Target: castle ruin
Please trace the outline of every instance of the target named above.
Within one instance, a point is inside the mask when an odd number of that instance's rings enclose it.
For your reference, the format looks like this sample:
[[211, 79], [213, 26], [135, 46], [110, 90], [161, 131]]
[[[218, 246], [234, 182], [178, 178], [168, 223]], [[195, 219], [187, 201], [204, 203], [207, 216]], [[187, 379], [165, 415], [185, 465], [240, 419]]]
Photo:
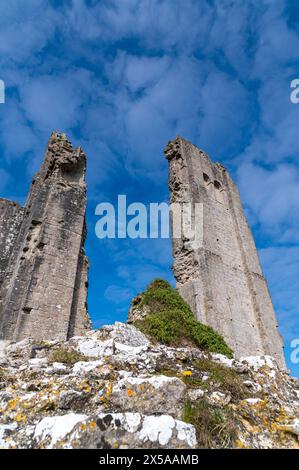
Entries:
[[179, 292], [190, 306], [198, 320], [212, 327], [221, 334], [238, 357], [254, 355], [272, 355], [281, 367], [285, 368], [282, 339], [278, 331], [276, 318], [266, 281], [263, 275], [253, 237], [244, 215], [238, 190], [224, 167], [217, 163], [213, 164], [207, 154], [179, 136], [175, 141], [170, 142], [165, 151], [169, 164], [169, 186], [171, 203], [203, 203], [203, 244], [199, 247], [192, 247], [188, 239], [173, 237], [173, 255], [174, 259], [173, 270]]
[[0, 199], [0, 339], [17, 341], [30, 337], [36, 340], [53, 339], [65, 340], [84, 331], [90, 327], [86, 301], [87, 293], [88, 260], [85, 254], [84, 247], [86, 232], [85, 221], [86, 199], [86, 158], [81, 148], [74, 149], [64, 134], [53, 133], [48, 144], [43, 165], [33, 180], [25, 207], [4, 199]]
[[[18, 341], [29, 337], [38, 341], [54, 339], [66, 340], [75, 335], [80, 335], [91, 327], [87, 311], [88, 260], [84, 248], [86, 233], [85, 215], [86, 207], [86, 158], [81, 148], [74, 149], [64, 134], [53, 133], [48, 144], [43, 165], [33, 180], [25, 207], [4, 199], [0, 199], [0, 339]], [[178, 289], [191, 308], [198, 320], [211, 326], [222, 335], [238, 357], [253, 355], [269, 355], [275, 357], [280, 367], [285, 368], [282, 339], [278, 331], [276, 318], [266, 282], [263, 275], [252, 235], [244, 215], [238, 190], [223, 165], [212, 163], [206, 153], [180, 137], [167, 145], [166, 154], [169, 164], [170, 203], [203, 203], [203, 243], [200, 247], [190, 244], [187, 238], [173, 238], [174, 273]]]

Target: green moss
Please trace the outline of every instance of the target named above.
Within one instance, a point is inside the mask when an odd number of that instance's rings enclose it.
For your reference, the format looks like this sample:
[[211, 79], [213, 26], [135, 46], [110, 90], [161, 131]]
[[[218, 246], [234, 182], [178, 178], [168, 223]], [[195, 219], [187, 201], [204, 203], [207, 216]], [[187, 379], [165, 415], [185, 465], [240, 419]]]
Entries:
[[232, 397], [237, 400], [243, 399], [247, 397], [248, 393], [246, 387], [243, 383], [238, 373], [234, 370], [229, 368], [222, 364], [216, 363], [206, 358], [203, 358], [194, 362], [193, 366], [200, 371], [203, 371], [209, 373], [209, 383], [217, 384], [217, 389], [218, 389], [226, 393], [230, 393]]
[[55, 344], [51, 344], [43, 340], [38, 342], [34, 345], [41, 348], [49, 349], [55, 346], [53, 345]]
[[164, 375], [168, 377], [176, 377], [178, 376], [178, 372], [174, 370], [170, 369], [158, 369], [154, 372], [158, 375]]
[[139, 309], [148, 305], [150, 312], [143, 320], [138, 320], [133, 324], [147, 335], [158, 341], [168, 345], [179, 346], [183, 346], [189, 343], [193, 344], [204, 350], [223, 354], [231, 358], [233, 353], [226, 343], [221, 335], [216, 332], [209, 326], [203, 324], [197, 321], [188, 305], [183, 299], [177, 290], [171, 287], [169, 283], [161, 279], [157, 279], [150, 284], [148, 288], [143, 294]]
[[208, 388], [208, 384], [205, 382], [200, 379], [202, 378], [191, 376], [184, 376], [179, 378], [186, 384], [188, 388], [199, 388], [204, 389]]
[[76, 362], [83, 361], [87, 361], [88, 359], [87, 357], [79, 353], [74, 349], [72, 349], [60, 348], [55, 350], [51, 353], [50, 360], [52, 362], [58, 362], [62, 363], [75, 364]]
[[188, 400], [185, 404], [182, 419], [186, 422], [194, 425], [196, 429], [199, 446], [205, 448], [228, 448], [232, 447], [237, 437], [237, 421], [233, 412], [229, 407], [224, 409], [214, 406], [212, 406], [204, 399], [192, 403]]

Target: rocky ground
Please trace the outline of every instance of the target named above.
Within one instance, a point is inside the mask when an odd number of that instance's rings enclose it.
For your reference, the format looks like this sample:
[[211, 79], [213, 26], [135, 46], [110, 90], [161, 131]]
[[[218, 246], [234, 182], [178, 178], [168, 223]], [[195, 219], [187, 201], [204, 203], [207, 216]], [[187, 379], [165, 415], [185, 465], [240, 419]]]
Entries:
[[280, 371], [270, 357], [248, 357], [237, 361], [215, 353], [205, 353], [195, 347], [176, 348], [150, 342], [145, 335], [130, 324], [115, 323], [64, 343], [58, 342], [34, 344], [30, 339], [14, 344], [1, 343], [0, 376], [0, 407], [1, 413], [0, 448], [196, 448], [200, 447], [265, 448], [299, 448], [299, 381]]

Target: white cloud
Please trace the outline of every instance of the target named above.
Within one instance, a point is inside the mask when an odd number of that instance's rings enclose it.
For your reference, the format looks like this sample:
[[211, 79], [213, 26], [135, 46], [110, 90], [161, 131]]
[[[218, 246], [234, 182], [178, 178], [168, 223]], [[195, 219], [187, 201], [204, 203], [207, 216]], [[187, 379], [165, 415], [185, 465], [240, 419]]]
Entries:
[[82, 118], [79, 112], [80, 107], [91, 90], [91, 81], [89, 72], [81, 69], [70, 69], [67, 73], [59, 75], [47, 75], [29, 78], [21, 87], [21, 105], [28, 119], [33, 123], [34, 127], [48, 134], [53, 130], [60, 130], [67, 131], [68, 129], [76, 126]]
[[297, 215], [299, 212], [299, 173], [298, 168], [293, 165], [282, 164], [276, 167], [270, 169], [266, 169], [256, 164], [250, 163], [241, 164], [238, 172], [240, 189], [244, 202], [248, 204], [257, 217], [259, 222], [268, 230], [274, 228], [281, 234], [281, 230], [287, 226], [297, 223]]
[[23, 63], [34, 61], [35, 55], [43, 49], [53, 35], [57, 26], [59, 25], [61, 18], [60, 14], [52, 8], [46, 0], [11, 0], [8, 2], [1, 2], [0, 31], [0, 55], [3, 61], [7, 63]]
[[108, 300], [109, 300], [116, 304], [120, 304], [131, 299], [133, 297], [134, 291], [132, 288], [124, 287], [120, 285], [111, 285], [106, 288], [106, 289], [104, 293], [104, 297]]
[[[196, 130], [198, 113], [201, 100], [200, 89], [203, 73], [198, 62], [190, 58], [167, 58], [154, 60], [143, 57], [136, 58], [131, 56], [127, 57], [123, 66], [124, 56], [118, 56], [113, 69], [119, 69], [117, 62], [121, 62], [126, 80], [132, 75], [132, 70], [137, 67], [138, 71], [144, 61], [146, 65], [147, 74], [151, 80], [141, 96], [137, 95], [132, 96], [121, 86], [117, 89], [117, 93], [113, 97], [115, 111], [117, 115], [122, 117], [122, 124], [119, 129], [123, 137], [123, 144], [126, 149], [126, 167], [131, 171], [143, 170], [143, 176], [158, 174], [161, 169], [167, 167], [162, 154], [167, 141], [178, 133], [186, 133], [190, 135]], [[132, 90], [143, 83], [145, 78], [138, 76], [135, 82], [130, 78], [129, 85]], [[116, 76], [111, 72], [113, 79]]]
[[133, 92], [136, 92], [141, 89], [150, 87], [157, 83], [167, 72], [170, 62], [170, 58], [166, 56], [162, 57], [139, 57], [129, 56], [127, 59], [127, 63], [124, 71], [127, 81], [129, 89]]
[[216, 159], [220, 157], [224, 157], [230, 159], [235, 153], [246, 133], [250, 131], [251, 127], [248, 123], [250, 116], [250, 95], [244, 86], [237, 80], [230, 77], [217, 69], [213, 68], [209, 74], [202, 88], [202, 106], [201, 111], [203, 116], [199, 124], [199, 142], [203, 149], [208, 148], [211, 152], [212, 158]]
[[87, 6], [83, 0], [72, 1], [72, 6], [67, 13], [72, 28], [89, 40], [99, 39], [111, 42], [129, 37], [135, 38], [141, 42], [144, 47], [155, 49], [163, 48], [168, 51], [177, 46], [180, 50], [189, 51], [193, 49], [196, 42], [203, 42], [205, 37], [208, 33], [213, 11], [208, 2], [200, 2], [193, 0], [186, 1], [183, 8], [180, 0], [163, 1], [157, 0], [113, 0], [107, 2], [97, 3], [93, 6]]
[[27, 152], [31, 152], [36, 146], [37, 142], [36, 135], [30, 127], [25, 115], [20, 108], [16, 100], [9, 100], [2, 106], [5, 106], [2, 117], [1, 128], [1, 141], [6, 151], [4, 156], [7, 160], [22, 159]]
[[277, 312], [279, 316], [281, 329], [287, 342], [294, 338], [299, 337], [298, 311], [299, 297], [299, 280], [298, 276], [299, 268], [299, 252], [297, 247], [271, 247], [259, 251], [264, 270], [269, 283], [272, 296], [274, 302], [277, 307]]

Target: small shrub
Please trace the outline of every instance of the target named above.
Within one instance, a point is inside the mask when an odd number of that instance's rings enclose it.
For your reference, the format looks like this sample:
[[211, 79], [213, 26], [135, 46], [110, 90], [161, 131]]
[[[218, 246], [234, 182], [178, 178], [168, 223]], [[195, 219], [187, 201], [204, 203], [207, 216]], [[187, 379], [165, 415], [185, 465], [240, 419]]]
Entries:
[[57, 362], [71, 364], [75, 364], [76, 362], [83, 361], [87, 361], [88, 359], [87, 357], [79, 353], [74, 349], [72, 349], [60, 348], [55, 350], [51, 353], [50, 360], [52, 362]]
[[216, 332], [209, 326], [198, 322], [192, 312], [189, 306], [183, 299], [177, 290], [171, 287], [169, 283], [161, 279], [157, 279], [151, 283], [146, 291], [142, 294], [142, 298], [139, 307], [148, 306], [150, 311], [149, 315], [142, 320], [138, 320], [133, 324], [145, 334], [158, 341], [168, 345], [177, 346], [183, 346], [189, 343], [197, 346], [204, 350], [223, 354], [229, 357], [233, 357], [233, 352], [225, 342], [222, 336]]
[[194, 425], [196, 429], [199, 446], [205, 448], [228, 448], [232, 447], [237, 437], [237, 421], [232, 410], [228, 408], [224, 409], [209, 405], [205, 398], [194, 403], [187, 401], [185, 404], [183, 414], [183, 421]]

